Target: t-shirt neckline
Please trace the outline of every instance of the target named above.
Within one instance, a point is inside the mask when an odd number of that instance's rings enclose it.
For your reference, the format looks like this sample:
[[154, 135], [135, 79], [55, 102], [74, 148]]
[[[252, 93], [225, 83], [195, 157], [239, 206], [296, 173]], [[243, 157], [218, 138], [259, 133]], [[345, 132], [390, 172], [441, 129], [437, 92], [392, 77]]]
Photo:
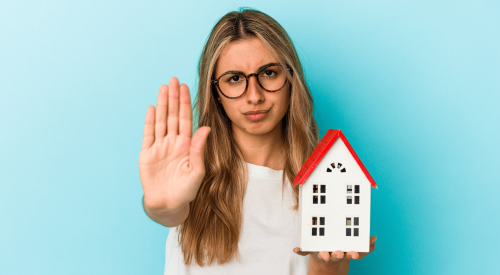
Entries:
[[261, 176], [272, 179], [281, 179], [283, 174], [283, 170], [275, 170], [271, 168], [265, 166], [261, 166], [253, 164], [247, 162], [248, 170], [250, 175], [251, 174]]

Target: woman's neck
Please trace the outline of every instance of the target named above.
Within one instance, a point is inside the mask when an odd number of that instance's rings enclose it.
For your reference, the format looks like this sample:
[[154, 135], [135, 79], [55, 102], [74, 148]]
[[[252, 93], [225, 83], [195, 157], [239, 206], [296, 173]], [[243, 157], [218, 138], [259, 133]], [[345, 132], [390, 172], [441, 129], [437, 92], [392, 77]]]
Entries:
[[277, 170], [283, 170], [285, 162], [284, 155], [284, 144], [282, 134], [281, 124], [278, 124], [273, 130], [265, 134], [253, 135], [243, 131], [237, 127], [233, 127], [233, 135], [238, 146], [242, 152], [246, 162], [261, 166], [265, 166]]

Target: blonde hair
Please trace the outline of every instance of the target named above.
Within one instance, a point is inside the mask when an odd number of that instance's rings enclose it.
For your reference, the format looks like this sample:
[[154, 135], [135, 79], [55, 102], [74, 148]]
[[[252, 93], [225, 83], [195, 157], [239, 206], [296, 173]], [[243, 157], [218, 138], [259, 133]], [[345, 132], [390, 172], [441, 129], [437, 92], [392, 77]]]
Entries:
[[[199, 78], [198, 91], [195, 106], [198, 127], [205, 126], [211, 127], [204, 153], [206, 173], [196, 197], [190, 204], [190, 212], [187, 218], [179, 227], [179, 240], [186, 265], [190, 265], [194, 259], [198, 265], [224, 264], [234, 257], [238, 258], [238, 243], [241, 231], [243, 198], [245, 193], [247, 180], [247, 165], [233, 137], [231, 123], [222, 106], [217, 101], [217, 92], [211, 82], [219, 56], [225, 47], [232, 42], [255, 37], [259, 38], [283, 66], [293, 69], [287, 76], [290, 83], [290, 106], [282, 120], [282, 134], [286, 153], [283, 177], [283, 185], [292, 183], [295, 176], [317, 144], [319, 139], [318, 129], [313, 116], [313, 100], [305, 81], [300, 61], [291, 40], [284, 29], [271, 17], [257, 10], [246, 9], [228, 13], [220, 19], [214, 27], [202, 52], [198, 66]], [[298, 188], [293, 188], [293, 196], [296, 202], [294, 210], [298, 209]]]

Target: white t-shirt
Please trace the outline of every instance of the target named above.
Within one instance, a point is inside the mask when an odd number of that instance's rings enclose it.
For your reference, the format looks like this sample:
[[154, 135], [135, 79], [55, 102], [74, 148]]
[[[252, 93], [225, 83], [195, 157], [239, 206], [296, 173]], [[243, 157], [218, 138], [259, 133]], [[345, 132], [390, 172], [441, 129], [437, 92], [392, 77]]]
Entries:
[[282, 200], [282, 176], [283, 170], [274, 170], [267, 167], [248, 164], [249, 179], [243, 203], [243, 221], [238, 250], [241, 263], [234, 257], [226, 264], [218, 266], [214, 263], [213, 265], [201, 267], [195, 263], [188, 266], [184, 264], [182, 252], [179, 246], [177, 228], [171, 228], [167, 238], [166, 247], [165, 275], [171, 275], [175, 274], [182, 275], [230, 275], [258, 275], [269, 274], [278, 275], [282, 274], [291, 275], [303, 275], [308, 273], [308, 256], [299, 256], [293, 252], [293, 248], [299, 247], [298, 228], [298, 212], [293, 210], [294, 203], [290, 184], [287, 181]]

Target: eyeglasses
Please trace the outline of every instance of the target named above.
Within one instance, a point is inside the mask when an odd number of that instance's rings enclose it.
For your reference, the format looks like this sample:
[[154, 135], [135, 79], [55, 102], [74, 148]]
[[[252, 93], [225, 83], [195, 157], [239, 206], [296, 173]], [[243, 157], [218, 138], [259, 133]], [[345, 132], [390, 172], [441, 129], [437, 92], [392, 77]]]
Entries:
[[242, 96], [246, 91], [248, 87], [248, 80], [251, 76], [255, 76], [260, 87], [269, 92], [275, 92], [281, 90], [287, 83], [286, 71], [293, 71], [289, 68], [284, 69], [278, 63], [271, 63], [259, 69], [257, 73], [246, 75], [241, 72], [235, 71], [228, 71], [215, 80], [211, 82], [216, 85], [219, 91], [226, 97], [230, 99], [236, 99]]

